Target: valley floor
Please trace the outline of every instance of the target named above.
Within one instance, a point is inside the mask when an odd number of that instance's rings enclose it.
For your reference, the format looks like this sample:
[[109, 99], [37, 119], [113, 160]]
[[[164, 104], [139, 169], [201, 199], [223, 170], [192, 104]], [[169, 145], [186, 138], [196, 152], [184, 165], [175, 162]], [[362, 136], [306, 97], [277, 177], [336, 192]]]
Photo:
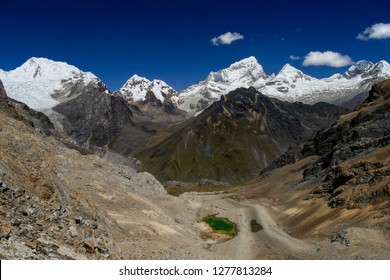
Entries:
[[[147, 216], [148, 222], [144, 218], [138, 219], [132, 214], [121, 211], [109, 213], [117, 222], [126, 236], [120, 244], [124, 258], [137, 259], [390, 259], [390, 245], [389, 238], [378, 229], [370, 229], [362, 227], [351, 227], [342, 232], [349, 244], [344, 243], [342, 238], [331, 243], [331, 239], [338, 235], [330, 236], [293, 237], [286, 232], [289, 228], [283, 228], [281, 223], [275, 221], [280, 220], [286, 215], [279, 212], [277, 208], [263, 205], [252, 201], [237, 201], [235, 197], [229, 194], [207, 194], [187, 193], [178, 198], [174, 198], [174, 205], [169, 198], [157, 208], [150, 205], [151, 209], [142, 210], [143, 214]], [[225, 217], [237, 224], [239, 232], [237, 236], [231, 239], [224, 237], [210, 234], [210, 230], [200, 219], [211, 214], [215, 214], [219, 217]], [[256, 233], [251, 230], [251, 220], [255, 220], [264, 228]]]
[[[111, 163], [94, 155], [86, 154], [67, 148], [52, 137], [47, 137], [23, 118], [22, 112], [14, 118], [0, 111], [0, 182], [1, 218], [0, 259], [252, 259], [390, 259], [389, 215], [380, 216], [377, 210], [368, 208], [348, 210], [344, 207], [330, 208], [324, 198], [305, 200], [305, 196], [313, 187], [302, 182], [303, 167], [317, 159], [312, 157], [276, 170], [265, 177], [236, 188], [222, 192], [204, 193], [189, 192], [176, 197], [167, 194], [160, 183], [150, 174], [137, 172], [127, 166]], [[238, 235], [231, 239], [213, 233], [201, 219], [210, 215], [227, 218], [238, 226]], [[253, 232], [251, 226], [253, 219], [262, 226], [261, 230]]]
[[[104, 203], [110, 193], [104, 194], [100, 189], [100, 195], [90, 193], [90, 200], [100, 196], [101, 201], [95, 201], [119, 226], [120, 230], [113, 235], [113, 239], [118, 241], [124, 258], [129, 259], [390, 259], [390, 244], [389, 235], [384, 235], [389, 228], [381, 228], [372, 224], [379, 221], [366, 216], [362, 217], [360, 211], [333, 209], [326, 206], [326, 200], [320, 200], [302, 204], [302, 200], [290, 195], [284, 183], [273, 189], [273, 195], [267, 192], [267, 186], [260, 181], [250, 183], [238, 191], [221, 193], [184, 193], [178, 197], [166, 196], [144, 198], [133, 194], [125, 193], [115, 195], [114, 203]], [[238, 226], [238, 235], [231, 239], [213, 234], [202, 219], [210, 214], [227, 218]], [[296, 222], [296, 213], [311, 209], [321, 207], [322, 211], [311, 217], [302, 218], [301, 222]], [[300, 176], [290, 170], [300, 166], [287, 166], [282, 172], [288, 171], [291, 175], [284, 177], [283, 181], [293, 184]], [[251, 220], [255, 220], [262, 226], [262, 230], [254, 233], [251, 229]], [[271, 185], [280, 174], [272, 174], [265, 181]], [[289, 202], [287, 206], [277, 201], [276, 197]], [[280, 194], [284, 189], [285, 197], [276, 194]], [[383, 219], [382, 225], [389, 224]], [[258, 184], [263, 184], [263, 188], [258, 188]], [[303, 165], [308, 162], [302, 162], [297, 165]], [[325, 218], [331, 216], [331, 220]]]

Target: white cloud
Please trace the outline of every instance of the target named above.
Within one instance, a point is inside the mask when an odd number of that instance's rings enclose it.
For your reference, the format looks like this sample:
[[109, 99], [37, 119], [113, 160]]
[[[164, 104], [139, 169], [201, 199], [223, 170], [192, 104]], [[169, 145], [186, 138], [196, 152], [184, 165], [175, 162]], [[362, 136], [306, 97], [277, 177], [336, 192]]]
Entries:
[[212, 38], [211, 40], [211, 44], [215, 46], [224, 45], [229, 45], [233, 42], [235, 41], [244, 39], [244, 36], [239, 33], [235, 32], [228, 32], [226, 33], [221, 35], [217, 37]]
[[361, 40], [366, 41], [370, 39], [383, 39], [390, 38], [390, 23], [384, 24], [386, 23], [380, 23], [372, 25], [372, 26], [365, 29], [364, 32], [358, 34], [357, 39]]
[[290, 55], [289, 59], [290, 57], [290, 60], [298, 60], [302, 59], [298, 56]]
[[302, 64], [304, 66], [321, 66], [338, 67], [342, 67], [347, 66], [353, 64], [353, 60], [347, 55], [342, 55], [339, 53], [330, 51], [322, 52], [317, 51], [313, 52], [313, 51], [307, 54]]

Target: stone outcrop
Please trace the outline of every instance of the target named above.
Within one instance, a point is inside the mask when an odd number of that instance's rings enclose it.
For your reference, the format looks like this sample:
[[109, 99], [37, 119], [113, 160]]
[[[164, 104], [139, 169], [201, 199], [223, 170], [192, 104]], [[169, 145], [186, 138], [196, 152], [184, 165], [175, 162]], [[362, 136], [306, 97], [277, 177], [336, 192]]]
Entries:
[[3, 83], [2, 83], [0, 79], [0, 101], [1, 101], [7, 98], [7, 95], [4, 89]]

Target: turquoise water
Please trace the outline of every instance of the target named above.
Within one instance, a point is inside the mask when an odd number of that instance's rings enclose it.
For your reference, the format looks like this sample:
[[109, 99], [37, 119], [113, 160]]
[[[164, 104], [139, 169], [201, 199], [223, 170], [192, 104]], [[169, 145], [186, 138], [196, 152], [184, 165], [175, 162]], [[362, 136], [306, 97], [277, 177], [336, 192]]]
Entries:
[[236, 225], [225, 218], [218, 218], [214, 216], [208, 216], [204, 218], [203, 217], [203, 221], [207, 223], [213, 230], [215, 232], [216, 232], [229, 235], [233, 237], [237, 235], [237, 232]]

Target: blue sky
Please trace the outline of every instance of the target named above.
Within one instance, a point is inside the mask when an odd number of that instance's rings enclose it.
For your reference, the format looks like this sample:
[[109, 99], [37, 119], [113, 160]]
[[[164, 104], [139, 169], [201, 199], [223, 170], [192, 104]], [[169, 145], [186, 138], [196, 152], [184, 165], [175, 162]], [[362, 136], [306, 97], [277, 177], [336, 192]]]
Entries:
[[[0, 69], [7, 70], [14, 69], [32, 56], [48, 58], [69, 63], [85, 71], [91, 71], [102, 79], [112, 91], [118, 89], [134, 73], [152, 79], [162, 79], [179, 91], [205, 78], [209, 72], [228, 67], [232, 63], [252, 55], [256, 57], [267, 74], [280, 71], [284, 64], [289, 63], [308, 74], [320, 78], [344, 71], [349, 67], [303, 66], [304, 59], [312, 51], [310, 59], [318, 64], [327, 64], [320, 59], [344, 59], [345, 64], [360, 60], [378, 61], [383, 59], [390, 62], [390, 40], [386, 33], [389, 26], [373, 26], [380, 23], [390, 24], [390, 4], [389, 0], [353, 1], [250, 1], [246, 0], [234, 1], [177, 1], [173, 0], [159, 1], [142, 0], [134, 1], [92, 1], [72, 0], [64, 1], [2, 0], [0, 22]], [[325, 57], [320, 55], [327, 51], [338, 53]], [[225, 37], [218, 41], [218, 36], [232, 32]], [[290, 59], [291, 55], [301, 58], [297, 60]], [[228, 39], [241, 38], [230, 43]], [[378, 37], [373, 33], [382, 31]]]

